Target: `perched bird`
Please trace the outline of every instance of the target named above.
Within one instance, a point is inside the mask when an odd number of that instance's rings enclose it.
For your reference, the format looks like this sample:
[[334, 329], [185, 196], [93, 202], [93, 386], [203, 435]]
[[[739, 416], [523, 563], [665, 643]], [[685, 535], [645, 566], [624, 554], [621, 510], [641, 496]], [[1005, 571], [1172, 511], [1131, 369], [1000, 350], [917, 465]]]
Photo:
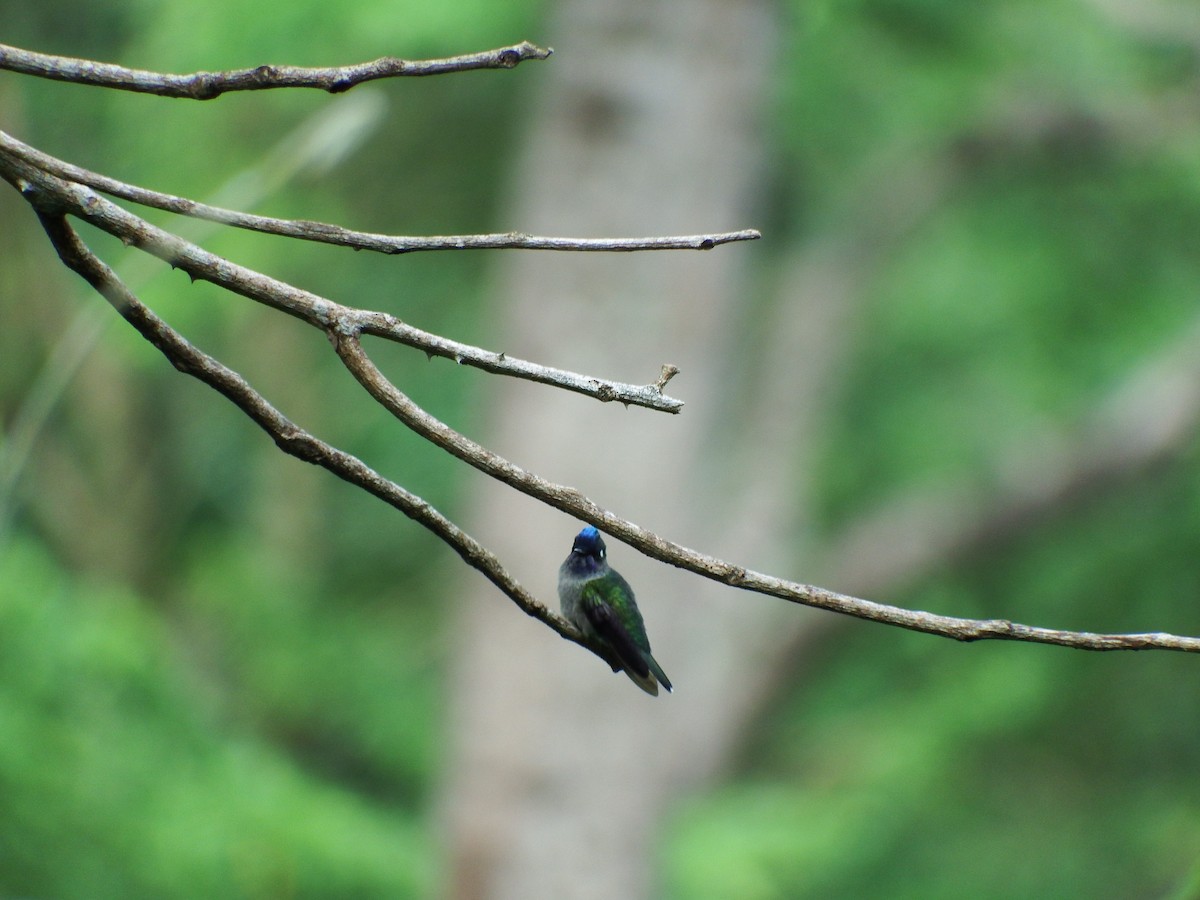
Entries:
[[629, 583], [607, 563], [605, 543], [596, 528], [587, 525], [576, 537], [570, 554], [560, 567], [558, 589], [562, 614], [594, 643], [609, 650], [629, 677], [646, 693], [657, 696], [660, 683], [668, 692], [672, 691], [672, 684], [652, 655], [643, 621]]

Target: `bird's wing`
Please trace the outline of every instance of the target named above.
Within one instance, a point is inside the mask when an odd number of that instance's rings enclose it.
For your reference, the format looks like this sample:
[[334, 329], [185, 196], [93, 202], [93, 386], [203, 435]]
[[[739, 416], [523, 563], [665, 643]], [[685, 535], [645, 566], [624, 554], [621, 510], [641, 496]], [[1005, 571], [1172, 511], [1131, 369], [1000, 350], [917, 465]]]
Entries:
[[588, 620], [600, 638], [606, 642], [617, 655], [628, 671], [643, 678], [647, 677], [650, 671], [642, 651], [621, 621], [613, 607], [606, 600], [600, 586], [593, 582], [584, 585], [582, 593], [582, 608]]

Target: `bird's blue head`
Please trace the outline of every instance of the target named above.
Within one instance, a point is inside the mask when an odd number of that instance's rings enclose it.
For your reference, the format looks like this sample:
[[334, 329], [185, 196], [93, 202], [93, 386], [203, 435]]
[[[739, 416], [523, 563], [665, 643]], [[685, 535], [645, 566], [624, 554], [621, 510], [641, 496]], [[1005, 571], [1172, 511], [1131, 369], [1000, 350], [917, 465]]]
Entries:
[[604, 542], [598, 530], [590, 525], [583, 528], [575, 538], [568, 562], [571, 569], [577, 572], [593, 572], [605, 566], [606, 550]]

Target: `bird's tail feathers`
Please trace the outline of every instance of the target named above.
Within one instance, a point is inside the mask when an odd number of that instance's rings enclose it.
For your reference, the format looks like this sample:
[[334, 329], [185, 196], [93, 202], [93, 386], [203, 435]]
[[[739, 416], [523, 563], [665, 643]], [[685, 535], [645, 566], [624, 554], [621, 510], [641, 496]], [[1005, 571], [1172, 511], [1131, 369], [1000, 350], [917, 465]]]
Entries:
[[[644, 656], [650, 671], [653, 676], [666, 690], [669, 693], [673, 692], [673, 687], [670, 681], [652, 655], [647, 652]], [[653, 692], [657, 695], [657, 690]]]
[[673, 687], [670, 681], [659, 665], [649, 653], [643, 653], [642, 657], [645, 661], [647, 670], [646, 674], [640, 674], [625, 666], [624, 671], [635, 684], [648, 694], [658, 697], [660, 684], [669, 693], [673, 691]]
[[653, 696], [657, 696], [659, 692], [658, 687], [659, 684], [652, 672], [645, 675], [640, 675], [627, 667], [624, 670], [628, 677], [640, 688], [648, 694]]

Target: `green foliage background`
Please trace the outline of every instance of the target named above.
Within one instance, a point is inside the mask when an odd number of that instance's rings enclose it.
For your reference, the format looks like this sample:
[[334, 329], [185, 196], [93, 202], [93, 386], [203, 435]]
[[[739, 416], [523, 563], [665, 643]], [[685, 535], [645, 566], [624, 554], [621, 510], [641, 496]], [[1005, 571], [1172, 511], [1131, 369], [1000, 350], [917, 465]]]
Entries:
[[[383, 506], [279, 452], [221, 398], [180, 376], [118, 322], [110, 323], [53, 417], [21, 479], [0, 548], [0, 897], [398, 897], [436, 894], [441, 876], [430, 800], [438, 779], [447, 599], [438, 587], [456, 560]], [[822, 526], [831, 537], [856, 516], [914, 485], [992, 485], [996, 455], [1033, 429], [1076, 429], [1107, 392], [1196, 321], [1200, 263], [1200, 53], [1197, 32], [1125, 25], [1086, 0], [958, 3], [951, 0], [789, 2], [771, 101], [770, 204], [762, 216], [776, 250], [755, 248], [766, 274], [794, 248], [838, 233], [859, 235], [868, 294], [820, 463]], [[959, 645], [859, 624], [833, 623], [775, 700], [727, 783], [681, 808], [661, 847], [667, 897], [1200, 897], [1200, 782], [1196, 659], [1161, 654], [1096, 656], [1042, 647]], [[1200, 480], [1195, 447], [1173, 460], [1084, 497], [1020, 533], [978, 548], [891, 599], [923, 608], [1085, 629], [1200, 633]], [[544, 12], [537, 3], [206, 4], [0, 2], [6, 43], [178, 72], [277, 62], [332, 65], [390, 54], [432, 57], [541, 37]], [[519, 228], [499, 212], [512, 137], [538, 65], [515, 70], [386, 84], [383, 124], [344, 166], [302, 175], [261, 210], [401, 234]], [[0, 117], [6, 129], [54, 154], [153, 187], [203, 199], [333, 100], [318, 92], [241, 95], [199, 105], [1, 76]], [[170, 273], [148, 280], [140, 293], [196, 342], [238, 368], [291, 416], [451, 512], [472, 477], [381, 420], [307, 329]], [[208, 246], [289, 281], [469, 341], [487, 336], [482, 256], [375, 258], [264, 238], [219, 235]], [[0, 411], [7, 436], [56, 340], [82, 310], [101, 304], [59, 267], [21, 200], [0, 195]], [[459, 427], [480, 421], [475, 374], [396, 354], [389, 366], [419, 402]], [[896, 189], [925, 180], [936, 202], [880, 246], [873, 218]], [[1154, 5], [1187, 19], [1183, 0]]]

